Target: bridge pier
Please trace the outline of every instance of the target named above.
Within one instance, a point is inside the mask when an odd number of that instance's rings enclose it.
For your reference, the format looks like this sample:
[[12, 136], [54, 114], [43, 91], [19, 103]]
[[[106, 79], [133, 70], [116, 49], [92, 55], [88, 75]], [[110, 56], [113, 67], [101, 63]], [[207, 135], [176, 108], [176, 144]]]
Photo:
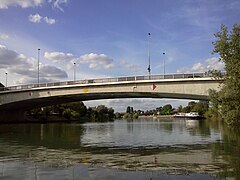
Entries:
[[28, 121], [26, 119], [26, 113], [25, 111], [17, 110], [5, 110], [1, 111], [0, 109], [0, 123], [15, 123], [24, 122]]

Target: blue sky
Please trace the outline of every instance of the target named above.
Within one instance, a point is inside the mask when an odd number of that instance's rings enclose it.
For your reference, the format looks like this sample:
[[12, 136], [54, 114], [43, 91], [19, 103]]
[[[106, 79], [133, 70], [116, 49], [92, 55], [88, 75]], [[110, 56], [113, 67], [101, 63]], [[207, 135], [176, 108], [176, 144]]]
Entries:
[[[43, 0], [0, 0], [0, 82], [5, 83], [5, 73], [8, 72], [8, 85], [16, 85], [37, 82], [37, 49], [40, 48], [40, 78], [41, 82], [73, 80], [73, 63], [76, 61], [77, 79], [138, 75], [147, 75], [147, 62], [148, 33], [151, 33], [150, 45], [152, 74], [163, 74], [163, 59], [166, 63], [166, 73], [207, 71], [211, 69], [222, 69], [224, 65], [218, 62], [218, 56], [211, 54], [214, 38], [213, 34], [219, 31], [221, 23], [225, 25], [231, 29], [234, 23], [240, 23], [240, 1], [236, 0], [163, 0]], [[121, 103], [117, 100], [106, 100], [106, 104], [111, 106], [111, 102]], [[165, 100], [171, 103], [172, 100]]]

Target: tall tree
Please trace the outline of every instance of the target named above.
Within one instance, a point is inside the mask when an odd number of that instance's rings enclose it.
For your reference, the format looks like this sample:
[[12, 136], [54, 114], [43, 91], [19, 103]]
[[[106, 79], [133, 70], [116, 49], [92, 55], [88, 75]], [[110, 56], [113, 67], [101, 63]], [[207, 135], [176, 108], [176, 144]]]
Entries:
[[167, 104], [163, 106], [162, 109], [161, 114], [164, 115], [170, 115], [171, 114], [173, 109], [171, 104]]
[[[221, 90], [217, 94], [217, 105], [219, 109], [218, 111], [224, 120], [230, 125], [240, 125], [240, 68], [240, 27], [238, 24], [234, 24], [232, 31], [228, 32], [227, 26], [222, 25], [220, 32], [216, 33], [215, 36], [217, 40], [213, 42], [214, 48], [213, 52], [219, 54], [220, 56], [219, 60], [225, 63], [225, 70], [226, 72], [224, 77], [222, 78], [223, 82]], [[216, 97], [216, 94], [212, 96]], [[216, 99], [213, 100], [216, 102]]]
[[131, 107], [129, 105], [126, 110], [126, 113], [130, 113], [131, 111]]
[[199, 101], [199, 102], [195, 104], [192, 110], [199, 113], [199, 115], [204, 115], [204, 113], [208, 110], [209, 106], [209, 105], [208, 101]]

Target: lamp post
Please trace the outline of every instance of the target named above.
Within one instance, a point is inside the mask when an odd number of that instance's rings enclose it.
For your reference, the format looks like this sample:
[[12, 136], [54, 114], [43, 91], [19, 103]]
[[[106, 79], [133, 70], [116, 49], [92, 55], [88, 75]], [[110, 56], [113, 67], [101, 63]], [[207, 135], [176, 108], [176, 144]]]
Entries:
[[38, 85], [40, 81], [39, 70], [39, 62], [40, 64], [39, 59], [40, 49], [38, 49]]
[[148, 35], [148, 66], [147, 71], [148, 69], [149, 78], [150, 80], [151, 72], [150, 59], [150, 38], [151, 34], [149, 32]]
[[[165, 76], [165, 57], [163, 57], [163, 73]], [[163, 52], [163, 55], [165, 55], [165, 52]]]
[[8, 73], [7, 72], [5, 73], [6, 77], [6, 81], [5, 85], [7, 88], [7, 75]]
[[74, 61], [74, 81], [76, 81], [76, 63]]

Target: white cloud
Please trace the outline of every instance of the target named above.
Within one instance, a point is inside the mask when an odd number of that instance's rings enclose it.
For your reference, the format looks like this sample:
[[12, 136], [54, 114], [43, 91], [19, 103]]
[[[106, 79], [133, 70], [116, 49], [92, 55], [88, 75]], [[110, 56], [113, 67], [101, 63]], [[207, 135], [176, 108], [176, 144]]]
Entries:
[[53, 7], [58, 9], [62, 11], [63, 12], [64, 11], [62, 7], [61, 8], [61, 4], [67, 4], [68, 0], [49, 0], [48, 2], [52, 4]]
[[100, 68], [106, 69], [110, 69], [114, 67], [113, 60], [106, 55], [104, 54], [97, 54], [93, 53], [85, 54], [77, 58], [70, 53], [56, 52], [45, 52], [44, 55], [45, 58], [54, 62], [65, 61], [66, 61], [70, 64], [67, 65], [68, 69], [70, 69], [72, 68], [74, 63], [76, 63], [78, 67], [79, 64], [88, 64], [89, 68], [92, 69], [102, 69]]
[[[0, 0], [0, 9], [8, 9], [10, 5], [11, 6], [19, 6], [23, 8], [35, 7], [40, 6], [47, 1], [45, 0]], [[67, 4], [68, 2], [68, 0], [48, 0], [48, 4], [49, 3], [51, 4], [53, 8], [56, 8], [63, 12], [64, 11], [62, 7], [60, 6], [63, 4]]]
[[[26, 57], [25, 55], [17, 53], [16, 51], [10, 50], [5, 46], [1, 45], [0, 46], [0, 69], [4, 69], [11, 74], [21, 75], [19, 76], [22, 77], [22, 82], [31, 82], [32, 78], [36, 80], [37, 76], [37, 60], [33, 58], [29, 57]], [[44, 64], [40, 65], [40, 75], [41, 79], [45, 80], [57, 81], [55, 80], [66, 78], [68, 77], [66, 72], [57, 67]]]
[[78, 63], [85, 64], [89, 64], [89, 68], [94, 69], [101, 69], [99, 68], [109, 69], [114, 67], [113, 61], [114, 60], [108, 57], [108, 56], [104, 54], [100, 54], [90, 53], [91, 54], [87, 54], [83, 55], [76, 59]]
[[202, 63], [199, 63], [201, 62], [195, 64], [191, 67], [188, 67], [180, 69], [177, 70], [178, 73], [196, 72], [206, 72], [210, 70], [216, 69], [217, 70], [224, 70], [224, 63], [220, 61], [219, 60], [217, 57], [211, 57], [213, 58], [209, 58]]
[[56, 20], [52, 18], [48, 18], [47, 16], [43, 17], [37, 13], [34, 15], [30, 14], [28, 18], [30, 22], [37, 23], [41, 23], [42, 22], [42, 18], [47, 24], [52, 25], [56, 23]]
[[69, 61], [75, 58], [74, 57], [71, 53], [66, 53], [66, 54], [62, 52], [45, 52], [44, 55], [45, 58], [54, 62], [63, 61]]
[[96, 69], [98, 65], [93, 63], [94, 64], [90, 64], [89, 67], [91, 69]]
[[33, 7], [35, 6], [39, 6], [46, 0], [1, 0], [0, 3], [0, 9], [8, 9], [9, 6], [19, 6], [23, 8]]
[[30, 22], [36, 23], [40, 23], [42, 18], [42, 16], [40, 16], [40, 15], [36, 13], [35, 15], [30, 14], [28, 18]]
[[45, 22], [50, 25], [57, 23], [56, 22], [56, 20], [52, 18], [44, 17]]
[[2, 33], [0, 33], [0, 39], [5, 40], [9, 38], [10, 37], [6, 34]]

